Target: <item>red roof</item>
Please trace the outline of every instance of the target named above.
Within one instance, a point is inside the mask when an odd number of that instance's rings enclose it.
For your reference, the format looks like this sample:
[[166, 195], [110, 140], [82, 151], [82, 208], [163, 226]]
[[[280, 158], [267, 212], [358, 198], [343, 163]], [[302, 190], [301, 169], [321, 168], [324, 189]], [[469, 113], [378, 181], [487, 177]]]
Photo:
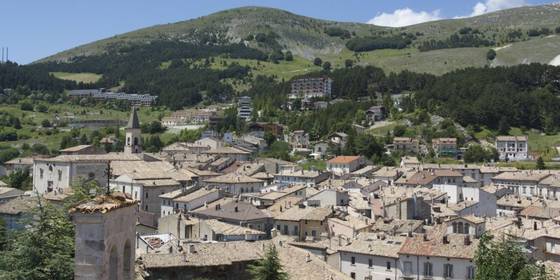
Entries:
[[329, 160], [328, 163], [335, 164], [348, 164], [352, 162], [360, 159], [360, 156], [338, 156], [334, 158]]

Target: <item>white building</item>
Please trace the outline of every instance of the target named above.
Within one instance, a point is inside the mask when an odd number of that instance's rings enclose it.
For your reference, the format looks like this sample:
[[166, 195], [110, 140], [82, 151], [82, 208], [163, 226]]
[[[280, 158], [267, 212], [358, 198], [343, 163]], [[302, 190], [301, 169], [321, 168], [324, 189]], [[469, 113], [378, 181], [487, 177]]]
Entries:
[[68, 191], [73, 184], [81, 180], [95, 180], [100, 186], [107, 186], [107, 173], [108, 162], [125, 161], [142, 161], [141, 154], [113, 153], [107, 154], [83, 155], [62, 155], [51, 158], [36, 158], [33, 163], [33, 190], [41, 194], [55, 191], [61, 193]]
[[495, 146], [499, 154], [500, 160], [513, 161], [525, 160], [529, 159], [528, 150], [528, 136], [498, 136], [496, 139]]
[[201, 188], [196, 190], [192, 191], [182, 189], [170, 192], [164, 194], [159, 196], [162, 200], [161, 211], [161, 217], [172, 214], [180, 210], [186, 212], [187, 212], [219, 199], [223, 196], [218, 189]]
[[230, 194], [237, 195], [245, 193], [249, 193], [260, 192], [264, 187], [264, 181], [242, 174], [233, 173], [229, 173], [224, 175], [210, 178], [204, 180], [203, 184], [209, 187], [216, 188]]
[[274, 182], [280, 184], [301, 184], [305, 185], [309, 187], [314, 187], [318, 184], [326, 180], [330, 177], [330, 173], [316, 171], [302, 170], [283, 170], [278, 173], [274, 175]]
[[398, 236], [386, 236], [383, 234], [373, 234], [360, 234], [356, 240], [352, 240], [350, 244], [339, 249], [340, 261], [340, 271], [354, 279], [385, 280], [396, 280], [401, 275], [398, 265], [399, 256], [398, 254], [406, 238]]
[[334, 158], [327, 161], [327, 170], [332, 173], [336, 175], [342, 175], [347, 174], [359, 169], [365, 162], [364, 158], [360, 156], [338, 156]]
[[251, 97], [247, 96], [243, 96], [239, 98], [237, 110], [238, 110], [238, 117], [246, 121], [251, 119], [253, 110]]
[[323, 98], [330, 98], [332, 89], [332, 79], [325, 77], [320, 77], [318, 78], [307, 78], [297, 79], [292, 81], [291, 88], [291, 92], [288, 97], [292, 100], [295, 99], [300, 99]]

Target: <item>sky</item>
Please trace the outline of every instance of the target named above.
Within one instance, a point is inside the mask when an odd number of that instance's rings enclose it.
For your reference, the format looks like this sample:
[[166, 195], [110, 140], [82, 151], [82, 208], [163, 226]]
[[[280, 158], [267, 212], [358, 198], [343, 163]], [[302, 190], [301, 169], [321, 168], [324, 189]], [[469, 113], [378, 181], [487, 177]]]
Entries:
[[25, 65], [36, 60], [76, 46], [144, 27], [175, 22], [207, 15], [214, 12], [237, 7], [250, 6], [259, 6], [279, 8], [298, 14], [323, 19], [352, 22], [358, 22], [389, 26], [404, 26], [432, 20], [472, 16], [514, 7], [543, 4], [553, 2], [549, 0], [196, 0], [48, 0], [12, 0], [2, 2], [0, 20], [0, 47], [9, 47], [9, 59]]

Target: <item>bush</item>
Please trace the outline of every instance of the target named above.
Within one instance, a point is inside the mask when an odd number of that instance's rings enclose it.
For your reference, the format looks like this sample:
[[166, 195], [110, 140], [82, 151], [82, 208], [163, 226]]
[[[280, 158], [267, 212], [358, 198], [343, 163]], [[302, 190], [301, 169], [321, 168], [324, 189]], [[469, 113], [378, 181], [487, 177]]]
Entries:
[[48, 147], [45, 145], [37, 143], [36, 143], [32, 145], [31, 150], [33, 154], [44, 155], [49, 155], [50, 153]]
[[33, 105], [29, 102], [25, 101], [20, 104], [20, 109], [24, 111], [33, 111]]
[[348, 39], [351, 37], [351, 33], [347, 30], [343, 29], [339, 27], [326, 27], [324, 31], [326, 34], [332, 37], [339, 37], [342, 39]]
[[357, 52], [365, 52], [374, 50], [379, 49], [402, 49], [408, 46], [411, 42], [411, 40], [400, 36], [394, 36], [392, 37], [357, 37], [350, 40], [346, 43], [346, 47], [350, 50]]
[[316, 57], [313, 62], [313, 64], [317, 66], [321, 66], [322, 64], [322, 59], [318, 57]]
[[46, 105], [42, 104], [37, 104], [39, 105], [35, 106], [35, 111], [45, 113], [48, 111], [48, 107]]
[[494, 49], [490, 49], [487, 53], [486, 58], [487, 56], [487, 59], [491, 61], [495, 59], [496, 57], [496, 53]]

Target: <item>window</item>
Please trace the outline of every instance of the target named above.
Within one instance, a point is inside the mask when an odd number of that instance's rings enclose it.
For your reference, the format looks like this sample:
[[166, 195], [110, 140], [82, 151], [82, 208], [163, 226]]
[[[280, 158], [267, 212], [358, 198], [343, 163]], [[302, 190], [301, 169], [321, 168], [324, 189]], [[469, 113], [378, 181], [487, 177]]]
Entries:
[[354, 265], [355, 265], [355, 258], [353, 255], [351, 258], [351, 264]]
[[148, 211], [148, 205], [145, 205], [145, 211]]
[[370, 259], [368, 261], [368, 267], [371, 268], [373, 267], [373, 261], [374, 260]]
[[125, 186], [123, 184], [122, 188], [122, 192], [125, 193]]
[[444, 278], [453, 278], [453, 265], [451, 264], [444, 264]]
[[467, 274], [466, 279], [470, 280], [475, 279], [475, 267], [473, 266], [468, 266], [467, 269]]
[[62, 171], [60, 170], [58, 170], [58, 181], [61, 181], [62, 179]]
[[356, 275], [353, 271], [352, 273], [351, 271], [350, 276], [352, 279], [356, 279]]
[[425, 262], [424, 265], [424, 270], [423, 274], [424, 276], [429, 277], [433, 276], [433, 267], [432, 263], [428, 262]]
[[43, 177], [44, 171], [42, 168], [38, 171], [40, 171], [40, 177], [42, 180]]
[[317, 234], [315, 230], [312, 230], [311, 235], [314, 237], [316, 237]]
[[412, 274], [412, 262], [408, 261], [404, 262], [404, 275], [406, 275], [407, 276]]
[[391, 270], [391, 262], [386, 262], [386, 268], [387, 270]]
[[147, 190], [145, 193], [145, 198], [148, 198], [149, 196]]

